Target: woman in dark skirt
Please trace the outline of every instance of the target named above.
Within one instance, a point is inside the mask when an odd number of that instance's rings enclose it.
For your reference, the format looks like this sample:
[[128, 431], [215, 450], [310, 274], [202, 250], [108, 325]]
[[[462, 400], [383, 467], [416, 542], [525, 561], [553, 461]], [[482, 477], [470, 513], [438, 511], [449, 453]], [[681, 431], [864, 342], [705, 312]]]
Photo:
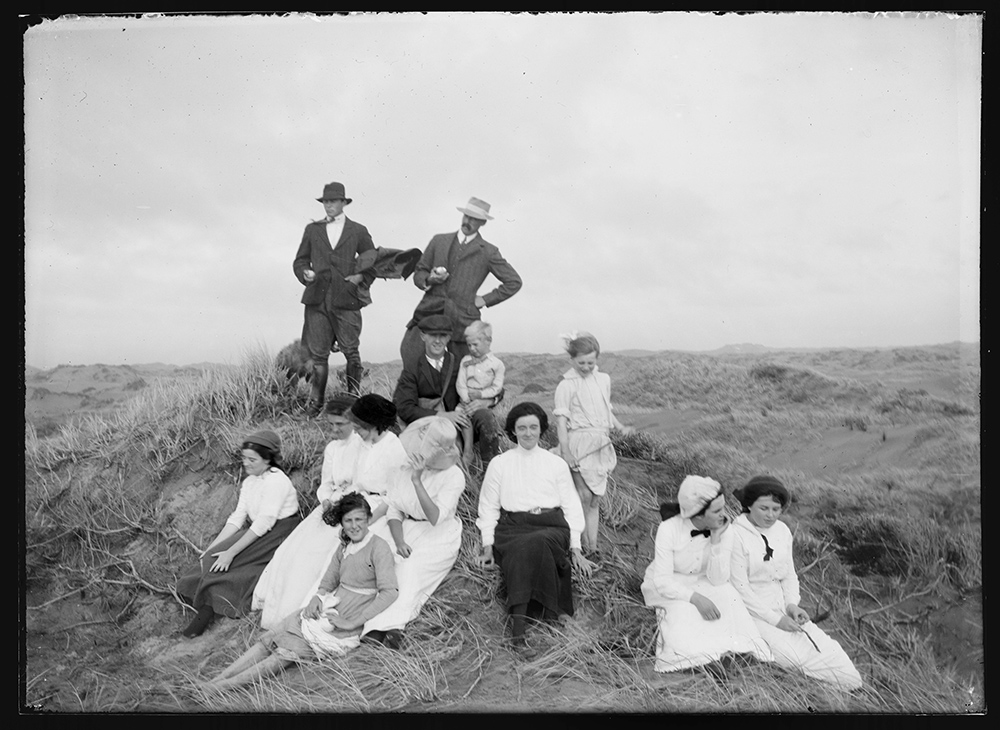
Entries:
[[548, 416], [538, 404], [527, 402], [514, 406], [507, 415], [505, 432], [518, 446], [494, 458], [489, 464], [481, 487], [477, 524], [481, 532], [483, 548], [477, 562], [483, 567], [499, 566], [503, 573], [507, 591], [507, 607], [511, 617], [512, 643], [517, 649], [525, 646], [524, 634], [527, 618], [546, 618], [574, 612], [571, 584], [572, 567], [576, 567], [586, 577], [595, 567], [581, 553], [581, 537], [585, 516], [567, 464], [562, 458], [537, 445], [548, 426]]
[[178, 580], [176, 593], [197, 610], [197, 614], [182, 634], [188, 638], [201, 635], [218, 613], [235, 619], [249, 612], [254, 588], [261, 574], [277, 548], [300, 522], [297, 492], [279, 465], [280, 437], [272, 431], [260, 431], [248, 436], [241, 445], [243, 467], [247, 475], [242, 485], [236, 510], [230, 515], [223, 529], [202, 555], [198, 565], [193, 567]]

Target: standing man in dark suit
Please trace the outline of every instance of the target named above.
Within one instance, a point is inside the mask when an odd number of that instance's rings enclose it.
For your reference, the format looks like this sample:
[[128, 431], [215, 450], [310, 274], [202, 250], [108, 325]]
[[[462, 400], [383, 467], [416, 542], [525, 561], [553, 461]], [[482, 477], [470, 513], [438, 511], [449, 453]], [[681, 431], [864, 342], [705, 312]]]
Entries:
[[404, 363], [393, 397], [400, 420], [407, 425], [420, 418], [435, 415], [446, 418], [452, 422], [461, 437], [464, 427], [471, 424], [484, 468], [499, 451], [499, 429], [491, 410], [482, 408], [469, 415], [460, 404], [456, 386], [460, 359], [447, 349], [454, 325], [451, 319], [444, 315], [435, 314], [423, 318], [417, 327], [422, 349], [416, 358]]
[[[414, 284], [425, 293], [415, 310], [401, 344], [400, 351], [404, 366], [420, 356], [424, 349], [418, 325], [427, 316], [442, 314], [450, 318], [453, 323], [449, 349], [459, 361], [469, 352], [464, 337], [465, 328], [473, 321], [480, 319], [480, 309], [498, 304], [513, 296], [522, 286], [521, 278], [513, 267], [503, 258], [498, 248], [483, 239], [478, 230], [494, 217], [489, 214], [490, 204], [472, 196], [467, 206], [457, 208], [463, 215], [460, 231], [454, 233], [438, 234], [431, 239], [413, 275]], [[477, 291], [490, 273], [500, 281], [499, 286], [481, 297]]]
[[374, 248], [371, 236], [364, 226], [347, 218], [343, 213], [344, 207], [353, 201], [346, 196], [344, 184], [333, 181], [325, 186], [322, 197], [318, 198], [326, 210], [326, 218], [307, 225], [293, 264], [294, 275], [306, 287], [301, 300], [305, 310], [302, 342], [313, 364], [311, 384], [312, 388], [308, 413], [313, 416], [321, 412], [325, 397], [329, 369], [328, 358], [335, 342], [346, 359], [346, 377], [349, 392], [357, 395], [363, 371], [359, 349], [362, 324], [361, 309], [365, 301], [359, 297], [359, 287], [368, 288], [374, 279], [374, 273], [356, 274], [357, 256]]

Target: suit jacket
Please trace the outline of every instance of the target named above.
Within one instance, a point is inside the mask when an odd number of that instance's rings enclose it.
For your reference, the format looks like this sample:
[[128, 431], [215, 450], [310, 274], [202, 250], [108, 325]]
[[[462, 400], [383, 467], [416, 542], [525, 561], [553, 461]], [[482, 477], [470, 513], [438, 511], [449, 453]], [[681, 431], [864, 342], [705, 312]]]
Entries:
[[[487, 242], [479, 235], [460, 252], [456, 233], [437, 234], [432, 238], [415, 270], [413, 278], [414, 284], [426, 292], [407, 327], [413, 326], [430, 314], [447, 314], [455, 324], [452, 339], [459, 342], [465, 342], [464, 329], [472, 322], [481, 318], [474, 302], [480, 287], [490, 273], [500, 281], [500, 285], [483, 296], [487, 307], [495, 305], [513, 296], [522, 286], [522, 280], [514, 268], [505, 260], [496, 246]], [[442, 265], [449, 271], [449, 277], [445, 282], [427, 287], [427, 279], [431, 270]]]
[[[295, 276], [306, 287], [301, 300], [304, 305], [356, 310], [364, 306], [358, 285], [345, 281], [345, 277], [356, 273], [356, 259], [359, 254], [374, 248], [370, 234], [364, 226], [345, 217], [340, 239], [332, 246], [326, 231], [326, 221], [317, 221], [306, 225], [293, 265]], [[361, 286], [367, 289], [375, 278], [374, 273], [361, 273], [364, 278]], [[302, 274], [308, 269], [315, 271], [316, 277], [313, 282], [306, 282]]]
[[[460, 401], [455, 385], [458, 374], [458, 363], [452, 353], [446, 351], [441, 372], [437, 372], [422, 353], [416, 363], [404, 369], [399, 376], [393, 398], [399, 417], [406, 425], [422, 417], [436, 415], [436, 411], [420, 407], [419, 398], [436, 398], [442, 395], [445, 411], [454, 411]], [[445, 375], [450, 367], [451, 372], [445, 384]]]

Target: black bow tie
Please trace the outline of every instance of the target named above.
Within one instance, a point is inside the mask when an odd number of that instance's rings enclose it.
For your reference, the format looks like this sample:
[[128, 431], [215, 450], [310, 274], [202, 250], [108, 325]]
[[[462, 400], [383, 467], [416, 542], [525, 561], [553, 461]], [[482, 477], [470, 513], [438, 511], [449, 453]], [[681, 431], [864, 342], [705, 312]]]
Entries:
[[702, 534], [705, 538], [710, 538], [711, 532], [709, 529], [705, 529], [701, 530], [690, 530], [691, 537], [695, 537]]
[[773, 556], [774, 551], [769, 545], [767, 539], [763, 534], [761, 536], [764, 542], [766, 551], [763, 560], [768, 562]]

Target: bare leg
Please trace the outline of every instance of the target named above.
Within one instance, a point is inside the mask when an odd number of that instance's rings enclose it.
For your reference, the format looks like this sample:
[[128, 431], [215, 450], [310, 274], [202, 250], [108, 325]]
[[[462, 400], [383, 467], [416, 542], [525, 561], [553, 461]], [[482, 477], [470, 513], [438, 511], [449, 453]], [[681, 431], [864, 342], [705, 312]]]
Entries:
[[246, 685], [261, 679], [277, 675], [288, 666], [294, 664], [294, 662], [272, 654], [258, 663], [229, 678], [215, 680], [207, 685], [212, 689], [224, 690]]
[[590, 490], [581, 474], [575, 471], [571, 474], [582, 504], [585, 520], [585, 527], [581, 536], [581, 546], [586, 551], [593, 551], [597, 549], [597, 540], [599, 513], [599, 497]]
[[272, 653], [263, 643], [256, 643], [228, 667], [214, 678], [212, 682], [217, 682], [221, 680], [229, 678], [243, 671], [267, 658]]
[[473, 446], [474, 434], [473, 427], [470, 425], [463, 428], [463, 432], [462, 436], [463, 440], [463, 447], [464, 451], [463, 456], [463, 460], [467, 467], [471, 463], [473, 455]]

